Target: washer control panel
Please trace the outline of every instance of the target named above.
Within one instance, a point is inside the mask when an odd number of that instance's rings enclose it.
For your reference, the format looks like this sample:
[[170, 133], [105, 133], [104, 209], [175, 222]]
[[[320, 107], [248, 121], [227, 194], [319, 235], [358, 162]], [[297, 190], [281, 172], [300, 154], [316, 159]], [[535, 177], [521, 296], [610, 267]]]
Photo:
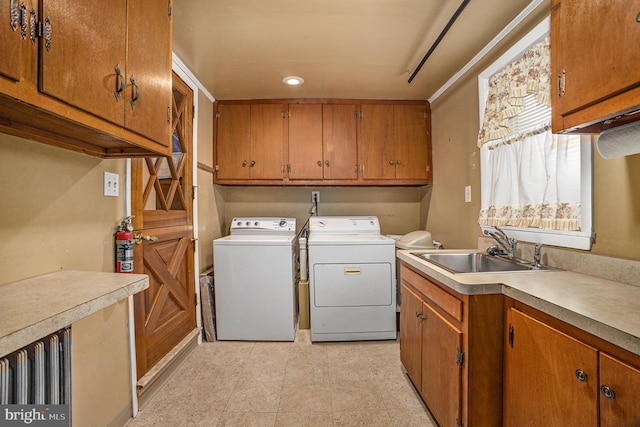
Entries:
[[309, 223], [309, 229], [311, 233], [332, 234], [340, 235], [343, 234], [379, 234], [380, 230], [379, 219], [375, 216], [354, 216], [350, 217], [342, 216], [311, 216]]
[[267, 217], [237, 217], [232, 220], [230, 228], [230, 234], [266, 234], [270, 233], [275, 234], [294, 234], [296, 230], [296, 218]]

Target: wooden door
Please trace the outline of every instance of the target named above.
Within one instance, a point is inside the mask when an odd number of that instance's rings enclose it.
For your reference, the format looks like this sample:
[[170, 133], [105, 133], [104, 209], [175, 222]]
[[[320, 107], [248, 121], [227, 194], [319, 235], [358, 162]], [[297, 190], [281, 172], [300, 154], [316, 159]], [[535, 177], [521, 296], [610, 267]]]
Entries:
[[638, 399], [638, 392], [640, 389], [640, 370], [624, 363], [604, 353], [600, 353], [600, 422], [600, 427], [636, 426], [640, 425], [640, 403]]
[[249, 163], [251, 155], [250, 147], [251, 143], [251, 135], [250, 131], [251, 121], [251, 110], [249, 104], [236, 105], [220, 104], [216, 114], [216, 180], [249, 179]]
[[461, 417], [461, 391], [462, 369], [461, 365], [457, 360], [457, 354], [462, 351], [462, 333], [428, 305], [423, 303], [422, 313], [424, 317], [422, 340], [423, 344], [422, 359], [422, 381], [421, 390], [424, 400], [438, 422], [442, 426], [453, 426], [462, 424]]
[[358, 150], [359, 162], [361, 169], [361, 177], [364, 179], [394, 179], [396, 167], [394, 124], [393, 105], [379, 104], [363, 104], [361, 107], [362, 114], [360, 134], [358, 140]]
[[412, 179], [427, 180], [429, 177], [428, 158], [429, 144], [428, 113], [425, 105], [394, 105], [394, 127], [395, 133], [396, 179]]
[[413, 383], [419, 389], [422, 383], [421, 371], [422, 349], [422, 329], [424, 317], [422, 313], [422, 300], [412, 291], [404, 285], [402, 285], [402, 300], [400, 316], [400, 355], [401, 361]]
[[[640, 63], [640, 25], [636, 22], [640, 7], [640, 0], [608, 1], [556, 0], [551, 12], [552, 20], [552, 92], [554, 131], [557, 123], [562, 123], [562, 116], [609, 98], [629, 89], [640, 85], [638, 70]], [[557, 86], [556, 77], [565, 73], [565, 93], [560, 95], [556, 91]], [[632, 106], [628, 105], [611, 104], [612, 111], [601, 110], [601, 117], [617, 113], [618, 109]], [[585, 120], [598, 117], [584, 117]]]
[[252, 104], [250, 108], [250, 150], [249, 173], [251, 179], [283, 179], [284, 173], [284, 119], [285, 105], [281, 104]]
[[165, 146], [171, 143], [171, 128], [172, 58], [171, 53], [172, 27], [168, 4], [169, 0], [127, 1], [128, 26], [127, 35], [127, 58], [125, 100], [126, 104], [125, 124], [128, 129], [147, 137]]
[[529, 425], [534, 426], [568, 426], [585, 427], [598, 425], [597, 401], [598, 385], [598, 357], [597, 350], [511, 307], [507, 313], [507, 322], [512, 339], [505, 344], [504, 401], [504, 425], [514, 427]]
[[136, 245], [135, 255], [135, 272], [149, 274], [150, 288], [134, 296], [137, 368], [138, 378], [142, 376], [196, 327], [195, 306], [194, 250], [192, 219], [192, 138], [193, 94], [189, 87], [178, 77], [173, 75], [173, 152], [171, 157], [136, 159], [132, 161], [132, 201], [135, 227], [138, 232], [155, 240], [146, 240], [140, 245]]
[[42, 8], [40, 20], [44, 23], [50, 22], [51, 36], [50, 44], [44, 40], [40, 40], [40, 91], [69, 104], [119, 125], [124, 125], [124, 75], [126, 71], [126, 46], [127, 0], [108, 0], [97, 2], [88, 2], [84, 0], [42, 0]]
[[288, 127], [289, 132], [288, 147], [288, 163], [290, 166], [289, 175], [289, 179], [323, 179], [322, 125], [322, 104], [289, 104]]
[[358, 113], [356, 104], [323, 104], [323, 122], [322, 139], [324, 164], [323, 171], [324, 179], [343, 180], [356, 180], [358, 176], [357, 171], [357, 115]]

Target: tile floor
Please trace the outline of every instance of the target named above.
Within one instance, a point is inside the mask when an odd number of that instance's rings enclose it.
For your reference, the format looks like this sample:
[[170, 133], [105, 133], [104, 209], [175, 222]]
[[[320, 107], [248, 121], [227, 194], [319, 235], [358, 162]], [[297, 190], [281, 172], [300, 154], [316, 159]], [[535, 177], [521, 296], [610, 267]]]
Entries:
[[337, 343], [310, 343], [309, 330], [299, 330], [294, 343], [270, 342], [225, 342], [204, 343], [194, 350], [176, 372], [130, 423], [126, 427], [159, 426], [377, 426], [411, 426], [432, 427], [436, 426], [421, 400], [407, 378], [399, 360], [399, 341], [380, 341]]

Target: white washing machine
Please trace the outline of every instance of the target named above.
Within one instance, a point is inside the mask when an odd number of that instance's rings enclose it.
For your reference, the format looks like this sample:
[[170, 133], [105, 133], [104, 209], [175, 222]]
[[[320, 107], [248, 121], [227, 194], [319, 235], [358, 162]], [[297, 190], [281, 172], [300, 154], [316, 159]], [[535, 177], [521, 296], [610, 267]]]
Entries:
[[310, 316], [311, 341], [339, 341], [396, 339], [396, 296], [395, 241], [391, 238], [381, 235], [378, 218], [374, 216], [312, 216], [309, 222], [308, 252], [309, 256]]
[[270, 341], [294, 341], [295, 336], [297, 305], [296, 282], [296, 220], [292, 218], [234, 218], [230, 227], [230, 235], [214, 240], [214, 282], [216, 331], [217, 339], [222, 340]]

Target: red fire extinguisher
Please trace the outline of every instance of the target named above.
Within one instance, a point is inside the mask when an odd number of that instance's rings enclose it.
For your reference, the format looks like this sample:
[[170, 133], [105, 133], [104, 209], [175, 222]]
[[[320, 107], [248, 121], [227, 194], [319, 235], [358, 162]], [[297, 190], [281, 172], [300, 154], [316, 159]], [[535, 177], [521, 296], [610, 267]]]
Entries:
[[121, 273], [133, 273], [134, 265], [134, 243], [132, 217], [128, 216], [120, 224], [115, 235], [116, 268], [116, 272]]

